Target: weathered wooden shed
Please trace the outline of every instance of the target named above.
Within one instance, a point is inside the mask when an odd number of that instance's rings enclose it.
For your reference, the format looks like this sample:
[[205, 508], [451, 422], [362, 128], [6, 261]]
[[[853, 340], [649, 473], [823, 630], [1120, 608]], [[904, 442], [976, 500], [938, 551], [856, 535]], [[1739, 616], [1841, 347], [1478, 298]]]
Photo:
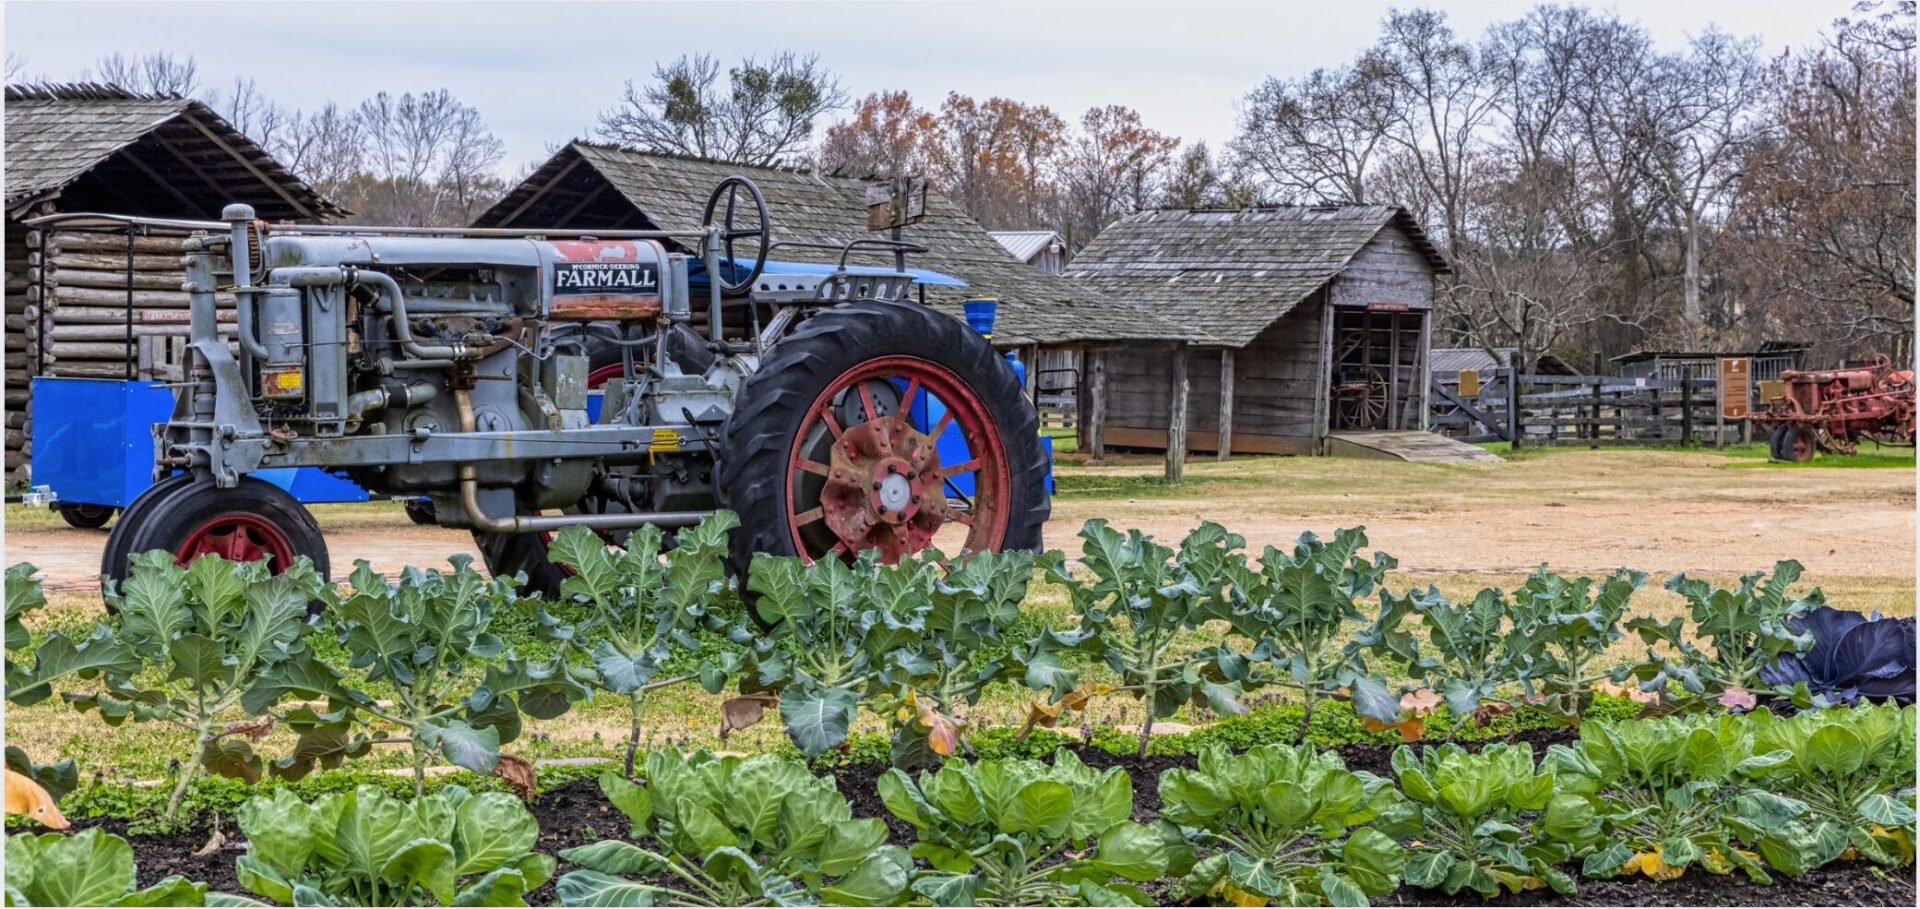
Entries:
[[[323, 220], [343, 213], [204, 104], [191, 99], [136, 94], [110, 85], [12, 86], [5, 88], [5, 460], [7, 476], [16, 477], [30, 461], [29, 382], [35, 375], [132, 378], [143, 342], [185, 337], [187, 310], [177, 231], [145, 230], [138, 235], [61, 229], [31, 230], [21, 220], [50, 214], [87, 212], [211, 220], [230, 202], [250, 203], [262, 219]], [[164, 344], [150, 368], [170, 354]]]
[[[774, 258], [814, 262], [837, 262], [841, 245], [849, 240], [885, 238], [866, 229], [866, 178], [800, 168], [759, 167], [575, 141], [558, 152], [475, 221], [476, 227], [533, 229], [661, 229], [699, 225], [709, 193], [718, 182], [736, 173], [751, 178], [766, 196], [775, 242], [828, 245], [832, 250], [786, 245], [774, 250]], [[908, 266], [941, 272], [967, 281], [968, 287], [924, 286], [924, 302], [959, 317], [962, 301], [978, 294], [995, 295], [1001, 302], [993, 342], [1000, 348], [1020, 348], [1027, 363], [1037, 363], [1039, 349], [1168, 338], [1173, 324], [1130, 301], [1112, 299], [1099, 290], [1036, 269], [1010, 254], [979, 224], [936, 191], [928, 191], [924, 220], [903, 229], [903, 239], [928, 247], [928, 252], [909, 256]], [[856, 264], [891, 265], [892, 252], [859, 249], [850, 261]], [[1034, 394], [1038, 370], [1028, 370], [1028, 393]]]
[[1182, 328], [1171, 356], [1165, 346], [1125, 344], [1094, 352], [1088, 394], [1095, 400], [1091, 447], [1164, 448], [1183, 437], [1187, 450], [1281, 454], [1325, 453], [1329, 433], [1424, 429], [1434, 276], [1449, 268], [1415, 219], [1401, 208], [1380, 206], [1321, 206], [1225, 210], [1158, 210], [1136, 213], [1110, 225], [1070, 263], [1066, 277], [1171, 319]]
[[1049, 274], [1058, 275], [1065, 271], [1066, 249], [1064, 238], [1057, 230], [1030, 230], [1026, 231], [991, 231], [993, 239], [1022, 261]]

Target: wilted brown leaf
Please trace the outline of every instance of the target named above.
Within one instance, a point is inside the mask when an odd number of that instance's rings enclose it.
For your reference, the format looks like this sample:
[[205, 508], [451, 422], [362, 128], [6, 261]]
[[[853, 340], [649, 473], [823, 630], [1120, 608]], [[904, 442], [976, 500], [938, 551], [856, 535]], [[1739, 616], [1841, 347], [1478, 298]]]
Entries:
[[719, 738], [724, 741], [732, 731], [747, 728], [759, 722], [763, 717], [766, 710], [778, 703], [777, 695], [765, 693], [756, 693], [729, 698], [721, 703], [722, 721], [719, 730]]
[[531, 801], [537, 793], [537, 777], [533, 766], [522, 758], [502, 753], [491, 775], [499, 777], [512, 786], [524, 801]]

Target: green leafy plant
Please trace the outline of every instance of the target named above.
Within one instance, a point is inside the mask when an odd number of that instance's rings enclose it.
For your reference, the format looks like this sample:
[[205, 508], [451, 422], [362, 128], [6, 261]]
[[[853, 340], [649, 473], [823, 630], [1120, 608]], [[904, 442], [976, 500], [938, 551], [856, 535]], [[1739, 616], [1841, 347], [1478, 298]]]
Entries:
[[1495, 744], [1473, 754], [1452, 743], [1416, 751], [1406, 745], [1396, 749], [1391, 760], [1403, 794], [1417, 806], [1417, 817], [1395, 831], [1420, 841], [1411, 847], [1402, 878], [1410, 885], [1440, 889], [1451, 895], [1467, 889], [1490, 897], [1504, 889], [1514, 893], [1546, 886], [1562, 894], [1574, 892], [1573, 880], [1557, 867], [1598, 836], [1598, 822], [1592, 806], [1578, 794], [1558, 793], [1552, 771], [1536, 771], [1530, 745]]
[[[1915, 708], [1886, 705], [1812, 711], [1781, 719], [1764, 710], [1749, 715], [1755, 752], [1785, 754], [1786, 758], [1742, 768], [1753, 780], [1753, 789], [1744, 797], [1745, 818], [1737, 823], [1768, 861], [1792, 874], [1820, 866], [1851, 853], [1883, 865], [1911, 864], [1915, 853]], [[1810, 848], [1800, 852], [1803, 839]]]
[[1369, 665], [1367, 655], [1393, 643], [1404, 653], [1407, 639], [1397, 626], [1405, 613], [1383, 601], [1383, 611], [1371, 620], [1357, 609], [1397, 563], [1392, 557], [1377, 551], [1371, 561], [1359, 555], [1368, 542], [1363, 528], [1338, 529], [1330, 543], [1310, 532], [1301, 535], [1290, 553], [1267, 546], [1256, 571], [1237, 553], [1224, 562], [1227, 617], [1235, 631], [1255, 642], [1248, 658], [1256, 664], [1271, 664], [1275, 670], [1272, 684], [1297, 691], [1304, 705], [1303, 733], [1310, 721], [1316, 700], [1344, 696], [1359, 715], [1385, 723], [1398, 722], [1402, 709], [1401, 701]]
[[[1146, 755], [1154, 720], [1170, 716], [1186, 702], [1232, 716], [1246, 712], [1240, 700], [1249, 677], [1247, 659], [1222, 646], [1183, 656], [1171, 652], [1177, 634], [1223, 614], [1219, 601], [1230, 552], [1244, 545], [1244, 539], [1209, 521], [1188, 534], [1177, 553], [1135, 529], [1122, 534], [1098, 518], [1084, 524], [1082, 559], [1091, 578], [1073, 575], [1060, 552], [1048, 553], [1045, 562], [1050, 578], [1067, 589], [1077, 625], [1071, 630], [1048, 629], [1016, 650], [1028, 687], [1049, 692], [1055, 705], [1084, 706], [1089, 694], [1124, 694], [1141, 700], [1143, 717], [1138, 753]], [[1079, 674], [1061, 660], [1070, 651], [1101, 659], [1121, 680], [1119, 685], [1079, 690]]]
[[[489, 627], [498, 608], [516, 603], [512, 579], [485, 580], [471, 568], [469, 557], [456, 556], [451, 574], [406, 567], [399, 584], [390, 584], [361, 560], [350, 577], [348, 592], [326, 591], [325, 620], [349, 656], [348, 675], [307, 655], [278, 665], [261, 686], [262, 699], [288, 694], [328, 699], [324, 712], [307, 705], [289, 714], [287, 722], [301, 736], [292, 753], [274, 763], [275, 773], [292, 779], [365, 753], [373, 743], [405, 743], [411, 747], [416, 793], [424, 793], [427, 761], [436, 752], [451, 763], [479, 773], [490, 773], [500, 761], [500, 747], [521, 733], [521, 713], [541, 719], [557, 718], [586, 693], [583, 685], [568, 675], [562, 656], [536, 662], [515, 659]], [[476, 687], [469, 671], [483, 664], [486, 672]], [[391, 738], [381, 722], [402, 729], [407, 735]], [[373, 728], [371, 735], [353, 733], [355, 725]]]
[[[64, 676], [99, 677], [100, 683], [89, 690], [64, 692], [64, 697], [81, 710], [96, 709], [110, 726], [129, 720], [166, 722], [192, 732], [192, 751], [182, 767], [163, 817], [173, 819], [182, 795], [199, 771], [257, 781], [264, 765], [251, 746], [274, 725], [269, 713], [280, 698], [266, 694], [264, 680], [288, 662], [309, 653], [304, 639], [309, 605], [324, 586], [308, 561], [298, 561], [279, 574], [270, 574], [266, 563], [236, 563], [214, 556], [199, 558], [183, 570], [168, 552], [135, 554], [124, 584], [106, 589], [107, 603], [116, 611], [117, 626], [102, 623], [85, 644], [74, 645], [56, 632], [42, 644], [25, 685], [49, 690], [53, 681]], [[243, 703], [250, 719], [222, 720]]]
[[74, 835], [52, 834], [16, 834], [7, 837], [5, 848], [6, 869], [5, 894], [7, 906], [75, 907], [80, 906], [255, 906], [262, 904], [236, 897], [207, 893], [207, 885], [174, 874], [147, 888], [138, 888], [133, 850], [126, 840], [98, 828], [91, 828]]
[[367, 785], [350, 792], [325, 794], [309, 803], [284, 790], [248, 801], [235, 816], [248, 850], [237, 861], [237, 876], [242, 887], [279, 904], [307, 906], [524, 905], [524, 895], [545, 883], [556, 869], [553, 857], [535, 852], [537, 821], [515, 797], [504, 793], [471, 794], [457, 785], [407, 802]]
[[1784, 752], [1755, 756], [1750, 726], [1742, 717], [1725, 715], [1583, 724], [1577, 746], [1552, 745], [1543, 763], [1553, 770], [1558, 791], [1587, 795], [1601, 822], [1608, 845], [1585, 856], [1582, 874], [1593, 879], [1640, 873], [1655, 879], [1674, 879], [1696, 864], [1712, 874], [1727, 874], [1738, 868], [1759, 884], [1772, 882], [1756, 856], [1734, 845], [1732, 823], [1743, 776], [1785, 758]]
[[1508, 637], [1504, 667], [1522, 686], [1524, 704], [1542, 706], [1552, 714], [1575, 725], [1593, 697], [1593, 684], [1608, 678], [1612, 667], [1602, 667], [1599, 663], [1610, 646], [1625, 635], [1620, 626], [1634, 592], [1644, 585], [1646, 573], [1621, 568], [1597, 583], [1588, 577], [1568, 578], [1541, 565], [1513, 595], [1511, 616], [1512, 630]]
[[881, 566], [870, 553], [850, 562], [830, 560], [810, 565], [798, 559], [756, 555], [750, 574], [750, 589], [759, 595], [755, 607], [763, 624], [775, 629], [774, 634], [737, 634], [750, 645], [739, 697], [727, 703], [723, 729], [739, 728], [757, 721], [765, 705], [777, 695], [780, 716], [791, 741], [810, 758], [843, 743], [862, 703], [893, 724], [893, 759], [907, 767], [953, 753], [963, 743], [966, 724], [959, 708], [977, 702], [983, 689], [1009, 672], [1004, 660], [974, 658], [980, 652], [996, 649], [1007, 627], [1016, 621], [1034, 567], [1031, 553], [978, 553], [949, 559], [935, 550]]
[[916, 779], [894, 767], [879, 780], [879, 794], [890, 812], [915, 828], [918, 841], [911, 851], [934, 868], [914, 879], [913, 889], [936, 906], [1153, 905], [1153, 901], [1130, 882], [1151, 881], [1169, 872], [1184, 873], [1192, 859], [1177, 831], [1164, 824], [1150, 828], [1131, 822], [1132, 792], [1130, 779], [1118, 767], [1097, 773], [1064, 749], [1056, 754], [1052, 765], [1026, 760], [985, 761], [976, 764], [954, 759]]
[[[1795, 631], [1790, 622], [1825, 603], [1818, 588], [1799, 598], [1789, 592], [1804, 570], [1798, 561], [1784, 560], [1777, 563], [1771, 575], [1761, 571], [1743, 577], [1738, 588], [1730, 590], [1678, 573], [1665, 586], [1687, 599], [1692, 638], [1709, 641], [1707, 649], [1695, 645], [1681, 616], [1663, 624], [1641, 615], [1625, 623], [1648, 645], [1645, 661], [1615, 672], [1617, 682], [1633, 676], [1644, 690], [1667, 693], [1674, 682], [1689, 696], [1713, 696], [1723, 708], [1750, 709], [1758, 704], [1755, 692], [1765, 687], [1760, 674], [1783, 654], [1802, 654], [1814, 643], [1810, 634]], [[1665, 645], [1669, 653], [1658, 653], [1652, 645]]]
[[611, 773], [601, 776], [605, 796], [631, 821], [634, 842], [609, 840], [564, 851], [561, 857], [580, 867], [560, 877], [558, 892], [562, 904], [571, 906], [660, 905], [727, 906], [794, 905], [818, 900], [835, 905], [896, 905], [907, 892], [913, 864], [903, 849], [886, 845], [887, 829], [880, 819], [852, 819], [851, 809], [830, 780], [814, 777], [800, 764], [767, 755], [745, 758], [664, 750], [651, 753], [646, 760], [644, 785]]
[[1170, 769], [1159, 778], [1163, 819], [1179, 826], [1188, 841], [1218, 850], [1194, 865], [1183, 883], [1188, 895], [1237, 904], [1248, 895], [1282, 906], [1320, 905], [1366, 906], [1368, 897], [1397, 889], [1407, 852], [1393, 838], [1366, 824], [1383, 814], [1395, 811], [1402, 799], [1388, 780], [1348, 772], [1336, 753], [1269, 744], [1236, 756], [1217, 746], [1200, 752], [1197, 770]]
[[1512, 680], [1515, 645], [1528, 651], [1534, 646], [1509, 629], [1512, 604], [1500, 589], [1481, 589], [1473, 598], [1454, 602], [1431, 586], [1424, 590], [1413, 589], [1402, 595], [1381, 590], [1382, 615], [1418, 615], [1426, 632], [1427, 647], [1416, 647], [1409, 632], [1368, 636], [1381, 649], [1406, 661], [1410, 675], [1422, 682], [1428, 692], [1434, 692], [1454, 718], [1469, 718], [1477, 725], [1494, 715], [1512, 712], [1511, 699], [1501, 696], [1502, 687]]
[[724, 563], [729, 532], [740, 523], [732, 512], [721, 511], [676, 535], [676, 545], [661, 557], [662, 531], [650, 525], [627, 536], [623, 551], [612, 552], [600, 536], [582, 526], [569, 527], [556, 534], [550, 548], [551, 559], [573, 572], [562, 584], [561, 596], [586, 601], [592, 608], [585, 620], [565, 626], [548, 618], [549, 633], [585, 657], [592, 670], [583, 677], [593, 687], [628, 700], [630, 723], [624, 764], [627, 775], [632, 776], [642, 734], [644, 699], [650, 691], [697, 679], [711, 693], [719, 693], [736, 664], [712, 660], [694, 671], [663, 678], [660, 673], [679, 654], [698, 652], [701, 646], [692, 636], [697, 631], [724, 632], [730, 625], [728, 612], [715, 606], [728, 596]]

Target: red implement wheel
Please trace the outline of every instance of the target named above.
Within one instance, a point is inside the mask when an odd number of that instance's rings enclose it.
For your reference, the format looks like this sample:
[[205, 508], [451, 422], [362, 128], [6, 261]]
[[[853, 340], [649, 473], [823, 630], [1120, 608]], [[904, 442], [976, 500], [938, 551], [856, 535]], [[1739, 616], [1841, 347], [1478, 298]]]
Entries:
[[[1037, 436], [1037, 418], [1009, 365], [980, 337], [957, 320], [915, 304], [862, 301], [817, 313], [769, 350], [761, 366], [742, 386], [724, 433], [718, 481], [720, 504], [741, 514], [742, 526], [733, 539], [733, 568], [742, 575], [754, 552], [795, 555], [811, 560], [875, 550], [885, 562], [931, 547], [947, 552], [1038, 548], [1049, 505], [1044, 486], [1047, 462]], [[914, 427], [910, 410], [922, 390], [945, 412], [925, 433]], [[965, 453], [943, 459], [935, 441], [952, 426], [965, 438]], [[964, 474], [972, 478], [972, 493], [965, 496], [953, 481]]]
[[330, 568], [323, 535], [308, 510], [287, 491], [258, 479], [244, 478], [232, 489], [219, 489], [209, 480], [177, 478], [155, 485], [133, 502], [114, 526], [104, 553], [102, 573], [117, 581], [124, 578], [131, 555], [158, 549], [171, 552], [182, 566], [203, 555], [216, 555], [239, 562], [268, 558], [276, 571], [305, 555], [324, 579]]

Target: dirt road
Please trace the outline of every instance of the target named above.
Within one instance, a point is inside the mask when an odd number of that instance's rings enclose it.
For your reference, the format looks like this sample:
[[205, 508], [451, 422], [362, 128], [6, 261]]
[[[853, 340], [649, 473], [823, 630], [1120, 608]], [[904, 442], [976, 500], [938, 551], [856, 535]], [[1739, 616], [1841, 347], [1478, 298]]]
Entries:
[[[1760, 462], [1699, 453], [1565, 450], [1494, 465], [1424, 465], [1356, 460], [1295, 458], [1191, 463], [1188, 484], [1173, 490], [1156, 482], [1157, 462], [1066, 468], [1047, 535], [1049, 545], [1076, 551], [1074, 535], [1087, 518], [1104, 517], [1117, 526], [1142, 528], [1168, 544], [1201, 520], [1215, 520], [1246, 536], [1251, 547], [1286, 546], [1302, 531], [1365, 524], [1374, 546], [1394, 554], [1408, 572], [1520, 573], [1544, 561], [1564, 570], [1602, 571], [1625, 565], [1661, 575], [1676, 570], [1733, 574], [1769, 567], [1780, 557], [1804, 562], [1811, 576], [1875, 577], [1914, 582], [1915, 478], [1913, 472], [1894, 469], [1766, 469]], [[410, 524], [396, 505], [317, 508], [328, 534], [334, 574], [342, 577], [359, 557], [388, 574], [407, 564], [440, 565], [450, 554], [476, 554], [468, 533]], [[51, 589], [82, 590], [95, 586], [104, 531], [73, 531], [43, 513], [8, 507], [4, 563], [29, 561], [39, 566]]]

